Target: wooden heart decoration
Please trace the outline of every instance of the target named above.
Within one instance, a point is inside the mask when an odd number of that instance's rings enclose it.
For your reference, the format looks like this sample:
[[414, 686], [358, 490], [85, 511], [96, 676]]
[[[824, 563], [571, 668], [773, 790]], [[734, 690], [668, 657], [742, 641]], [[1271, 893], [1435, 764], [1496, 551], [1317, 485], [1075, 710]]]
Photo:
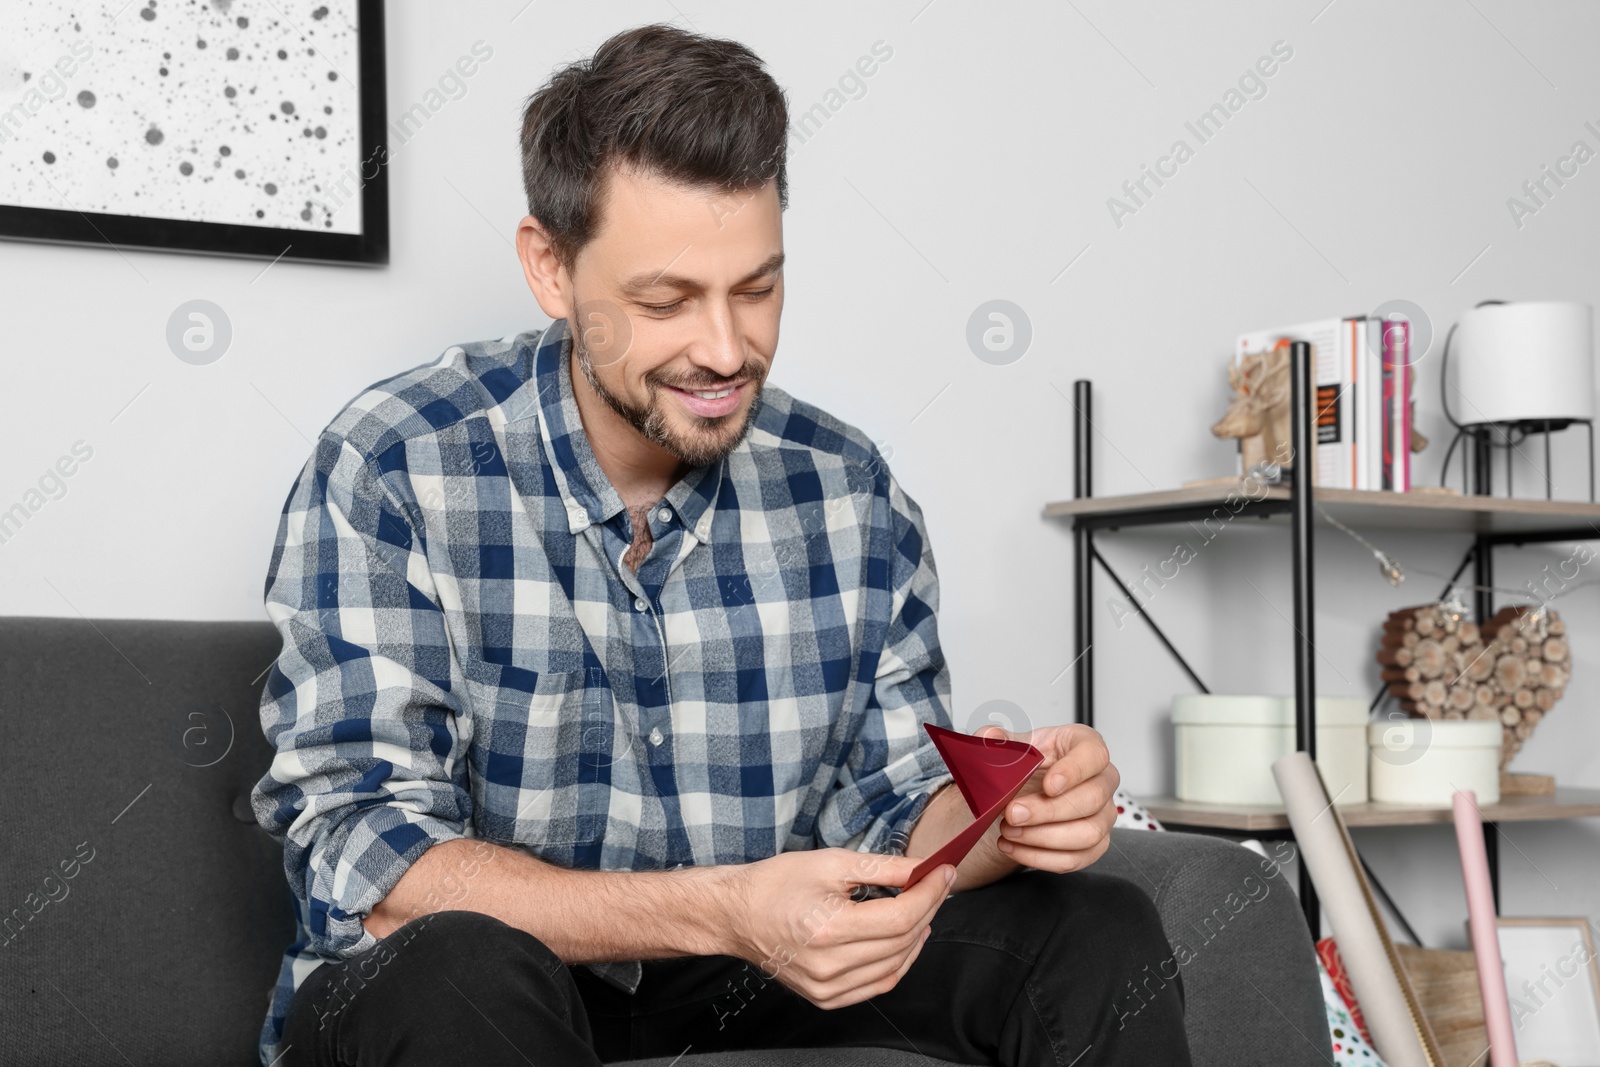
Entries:
[[1571, 659], [1563, 621], [1549, 607], [1511, 606], [1502, 609], [1482, 626], [1451, 613], [1440, 603], [1392, 611], [1386, 621], [1377, 658], [1386, 687], [1409, 715], [1434, 719], [1499, 720], [1503, 727], [1500, 766], [1503, 771], [1544, 715], [1552, 709], [1570, 678]]

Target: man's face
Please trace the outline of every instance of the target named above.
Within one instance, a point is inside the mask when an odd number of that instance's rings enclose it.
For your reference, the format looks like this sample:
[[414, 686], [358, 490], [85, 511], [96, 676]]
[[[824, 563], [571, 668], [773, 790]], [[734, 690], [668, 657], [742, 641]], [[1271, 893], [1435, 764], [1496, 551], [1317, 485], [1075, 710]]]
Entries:
[[708, 465], [730, 452], [746, 434], [777, 345], [783, 296], [781, 215], [774, 182], [755, 189], [730, 192], [672, 184], [652, 174], [613, 172], [606, 185], [599, 230], [568, 269], [572, 309], [568, 316], [579, 368], [598, 397], [644, 437], [690, 467]]

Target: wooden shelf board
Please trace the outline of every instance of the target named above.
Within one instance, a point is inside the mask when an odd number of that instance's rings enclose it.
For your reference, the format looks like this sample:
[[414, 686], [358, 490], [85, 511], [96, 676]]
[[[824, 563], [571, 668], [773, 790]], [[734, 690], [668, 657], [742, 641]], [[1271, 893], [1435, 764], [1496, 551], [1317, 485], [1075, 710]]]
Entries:
[[[1245, 832], [1289, 829], [1289, 823], [1281, 805], [1219, 805], [1182, 801], [1170, 796], [1137, 799], [1158, 821], [1178, 826]], [[1480, 807], [1485, 822], [1522, 822], [1600, 816], [1600, 789], [1562, 787], [1552, 796], [1505, 796], [1497, 803]], [[1337, 807], [1348, 827], [1429, 825], [1453, 823], [1453, 812], [1450, 806], [1428, 807], [1368, 802]]]
[[[1364, 527], [1506, 534], [1592, 527], [1600, 540], [1600, 504], [1416, 492], [1409, 493], [1332, 489], [1316, 489], [1314, 500], [1342, 522]], [[1225, 503], [1232, 491], [1226, 487], [1207, 485], [1163, 491], [1061, 501], [1046, 504], [1045, 517], [1069, 518], [1078, 516], [1109, 517], [1124, 514], [1216, 506], [1224, 517], [1230, 514]], [[1253, 498], [1288, 501], [1288, 488], [1276, 487], [1252, 493]], [[1251, 508], [1245, 507], [1233, 517], [1248, 517]]]

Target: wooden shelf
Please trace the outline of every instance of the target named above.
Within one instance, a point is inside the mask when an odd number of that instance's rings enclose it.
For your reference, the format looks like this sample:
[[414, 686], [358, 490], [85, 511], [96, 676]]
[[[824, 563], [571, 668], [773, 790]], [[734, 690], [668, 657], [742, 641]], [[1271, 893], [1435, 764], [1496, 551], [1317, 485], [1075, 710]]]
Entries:
[[[1600, 539], [1600, 503], [1473, 496], [1425, 492], [1401, 493], [1362, 490], [1316, 489], [1313, 498], [1334, 517], [1350, 526], [1497, 535], [1592, 530], [1594, 539]], [[1226, 502], [1232, 492], [1234, 508], [1239, 508], [1239, 495], [1227, 486], [1206, 485], [1165, 491], [1061, 501], [1045, 505], [1045, 517], [1095, 520], [1092, 524], [1100, 528], [1197, 521], [1219, 508], [1218, 519], [1287, 514], [1290, 496], [1286, 486], [1253, 491], [1254, 501], [1231, 513]]]
[[[1287, 830], [1290, 824], [1281, 805], [1217, 805], [1182, 801], [1170, 796], [1137, 799], [1158, 821], [1176, 826], [1243, 832]], [[1511, 796], [1480, 808], [1484, 822], [1524, 822], [1600, 816], [1600, 788], [1558, 788], [1554, 796]], [[1342, 817], [1349, 827], [1404, 826], [1453, 823], [1453, 812], [1450, 806], [1430, 807], [1369, 802], [1337, 806]]]

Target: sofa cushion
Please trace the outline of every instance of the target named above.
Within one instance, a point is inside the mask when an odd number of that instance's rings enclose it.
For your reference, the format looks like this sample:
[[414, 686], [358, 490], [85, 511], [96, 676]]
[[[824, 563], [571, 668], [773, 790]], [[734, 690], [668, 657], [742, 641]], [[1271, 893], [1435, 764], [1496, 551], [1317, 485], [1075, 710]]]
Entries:
[[270, 624], [0, 618], [0, 707], [9, 757], [0, 838], [0, 1004], [0, 1062], [247, 1064], [256, 1062], [255, 1040], [283, 949], [293, 937], [292, 913], [278, 846], [255, 824], [247, 796], [271, 757], [256, 714], [263, 672], [278, 652], [279, 638]]
[[1110, 848], [1094, 869], [1135, 882], [1153, 898], [1174, 952], [1168, 960], [1157, 961], [1156, 972], [1179, 965], [1184, 985], [1187, 1034], [1195, 1067], [1251, 1062], [1286, 1067], [1329, 1063], [1333, 1044], [1327, 1027], [1314, 948], [1293, 886], [1294, 868], [1285, 864], [1295, 851], [1287, 842], [1271, 842], [1272, 863], [1233, 841], [1199, 834], [1114, 828]]

